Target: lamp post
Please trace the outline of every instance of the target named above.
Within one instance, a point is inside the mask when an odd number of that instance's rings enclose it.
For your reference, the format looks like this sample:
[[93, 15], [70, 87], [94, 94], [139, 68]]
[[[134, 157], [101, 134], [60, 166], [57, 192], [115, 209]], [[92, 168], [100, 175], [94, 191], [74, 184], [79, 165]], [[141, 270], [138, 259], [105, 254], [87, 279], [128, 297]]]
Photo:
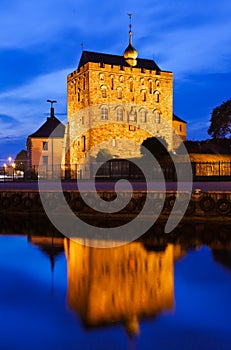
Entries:
[[50, 103], [50, 110], [51, 126], [51, 165], [52, 179], [53, 177], [53, 169], [54, 165], [53, 158], [53, 134], [52, 136], [53, 128], [54, 112], [54, 106], [53, 108], [54, 103], [58, 103], [57, 102], [56, 100], [52, 100], [48, 99], [47, 102]]
[[12, 172], [13, 182], [14, 180], [14, 173], [16, 164], [14, 163], [12, 163]]

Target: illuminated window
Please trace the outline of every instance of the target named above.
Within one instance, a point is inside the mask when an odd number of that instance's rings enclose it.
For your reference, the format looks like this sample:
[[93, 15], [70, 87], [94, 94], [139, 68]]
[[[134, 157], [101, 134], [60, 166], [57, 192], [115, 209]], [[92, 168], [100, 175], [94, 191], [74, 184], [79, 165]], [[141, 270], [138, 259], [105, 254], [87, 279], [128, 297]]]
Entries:
[[111, 88], [113, 91], [114, 87], [114, 78], [112, 74], [111, 76]]
[[140, 113], [140, 119], [141, 123], [146, 123], [146, 110], [141, 110]]
[[104, 80], [104, 75], [105, 74], [101, 73], [99, 75], [100, 80]]
[[133, 81], [131, 77], [130, 80], [130, 92], [133, 92]]
[[121, 108], [117, 108], [117, 112], [116, 110], [117, 114], [117, 121], [122, 121], [123, 119], [123, 109]]
[[142, 97], [142, 101], [146, 101], [146, 90], [142, 90], [141, 93]]
[[104, 120], [108, 120], [108, 109], [106, 107], [102, 107], [101, 110], [101, 119]]
[[106, 98], [107, 97], [107, 93], [106, 88], [104, 85], [101, 89], [102, 89], [102, 98]]
[[122, 89], [120, 88], [117, 89], [118, 95], [118, 99], [122, 99]]
[[155, 119], [155, 123], [160, 124], [161, 119], [160, 115], [161, 114], [157, 111], [154, 112]]
[[78, 87], [77, 99], [79, 103], [80, 101], [80, 89]]
[[48, 150], [48, 142], [43, 142], [43, 150]]
[[116, 147], [116, 139], [112, 139], [112, 147]]
[[159, 91], [155, 91], [154, 94], [155, 98], [155, 102], [158, 103], [159, 103], [160, 98], [159, 97], [160, 93], [159, 95]]
[[136, 115], [137, 117], [136, 112], [134, 108], [135, 107], [131, 107], [131, 110], [128, 115], [128, 120], [134, 122], [136, 122]]

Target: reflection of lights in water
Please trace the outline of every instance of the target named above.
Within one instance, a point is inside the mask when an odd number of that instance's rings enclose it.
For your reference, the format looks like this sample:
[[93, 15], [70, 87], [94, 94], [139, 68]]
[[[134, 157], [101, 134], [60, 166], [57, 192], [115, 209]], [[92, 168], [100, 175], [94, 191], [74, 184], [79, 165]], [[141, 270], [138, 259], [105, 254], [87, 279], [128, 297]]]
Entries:
[[139, 324], [140, 318], [155, 317], [163, 311], [169, 311], [173, 309], [174, 305], [174, 245], [168, 245], [165, 250], [155, 252], [151, 250], [147, 251], [142, 243], [134, 242], [127, 245], [108, 249], [98, 249], [85, 246], [64, 238], [65, 252], [68, 265], [68, 305], [79, 314], [83, 323], [87, 327], [96, 327], [113, 323], [123, 323], [127, 333], [131, 337], [138, 335], [140, 331]]

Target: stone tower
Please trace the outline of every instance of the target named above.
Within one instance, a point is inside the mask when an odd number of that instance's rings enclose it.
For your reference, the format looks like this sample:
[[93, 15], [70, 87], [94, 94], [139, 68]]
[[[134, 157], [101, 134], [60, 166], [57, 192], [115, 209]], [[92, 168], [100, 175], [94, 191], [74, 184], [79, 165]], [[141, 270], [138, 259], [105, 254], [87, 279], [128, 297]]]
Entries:
[[94, 160], [100, 149], [107, 149], [115, 158], [131, 158], [140, 156], [140, 146], [146, 138], [154, 136], [163, 137], [167, 142], [169, 150], [172, 150], [173, 104], [173, 73], [161, 70], [153, 60], [138, 58], [138, 53], [132, 43], [132, 27], [130, 21], [129, 30], [129, 43], [123, 56], [102, 53], [83, 51], [77, 69], [68, 75], [67, 80], [68, 110], [68, 122], [66, 128], [65, 139], [66, 149], [65, 158], [66, 166], [70, 165], [71, 170], [77, 164], [86, 177], [89, 172], [89, 163]]

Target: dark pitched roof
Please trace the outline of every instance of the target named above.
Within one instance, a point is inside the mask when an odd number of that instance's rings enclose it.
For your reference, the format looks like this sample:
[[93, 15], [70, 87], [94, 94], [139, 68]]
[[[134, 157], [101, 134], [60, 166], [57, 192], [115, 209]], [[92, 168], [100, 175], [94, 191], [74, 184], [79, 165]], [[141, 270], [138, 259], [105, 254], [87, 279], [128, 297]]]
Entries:
[[177, 116], [178, 115], [173, 114], [173, 120], [184, 123], [188, 124], [187, 123], [187, 122]]
[[40, 138], [45, 137], [49, 137], [53, 131], [55, 132], [51, 135], [54, 137], [61, 138], [64, 136], [65, 128], [65, 127], [54, 115], [53, 119], [52, 117], [48, 117], [45, 123], [36, 131], [32, 134], [27, 137]]
[[[98, 63], [102, 63], [111, 65], [124, 66], [129, 66], [123, 56], [109, 54], [86, 51], [83, 51], [79, 62], [78, 69], [83, 66], [87, 63], [89, 62]], [[158, 66], [153, 60], [147, 59], [137, 58], [137, 64], [134, 68], [143, 68], [149, 70], [154, 70], [158, 72], [162, 71], [161, 70]]]

